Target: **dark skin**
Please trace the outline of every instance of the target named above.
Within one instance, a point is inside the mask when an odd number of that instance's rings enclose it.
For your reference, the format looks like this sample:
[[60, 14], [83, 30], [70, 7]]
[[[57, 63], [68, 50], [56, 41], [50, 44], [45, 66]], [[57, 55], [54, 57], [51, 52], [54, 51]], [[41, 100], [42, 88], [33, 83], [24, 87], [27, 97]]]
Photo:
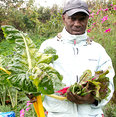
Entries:
[[[84, 96], [80, 96], [76, 94], [74, 94], [68, 90], [67, 93], [67, 99], [74, 103], [79, 104], [93, 104], [95, 101], [93, 94], [90, 93]], [[86, 86], [86, 88], [90, 85], [87, 83]], [[89, 90], [90, 89], [87, 89], [87, 93]], [[88, 86], [87, 87], [87, 85], [88, 85]]]
[[[62, 16], [65, 27], [67, 31], [68, 32], [73, 35], [79, 35], [84, 34], [87, 26], [89, 16], [82, 12], [78, 12], [71, 16], [68, 16], [66, 13]], [[90, 92], [89, 94], [84, 96], [80, 96], [76, 94], [71, 93], [73, 92], [68, 91], [67, 94], [67, 99], [72, 102], [78, 104], [83, 104], [87, 103], [90, 104], [94, 103], [95, 100], [92, 94]], [[32, 103], [36, 101], [36, 99], [33, 100], [33, 95], [29, 96], [31, 95], [27, 95], [30, 99], [30, 100]]]
[[33, 103], [37, 101], [38, 100], [34, 98], [36, 97], [32, 94], [26, 94], [26, 96], [30, 99], [30, 103]]
[[62, 17], [65, 27], [67, 31], [68, 32], [73, 35], [79, 35], [84, 34], [87, 26], [89, 16], [82, 12], [78, 12], [78, 13], [73, 14], [75, 15], [69, 16], [65, 13]]
[[[62, 16], [65, 27], [67, 31], [68, 32], [73, 35], [79, 35], [84, 34], [87, 26], [89, 16], [82, 12], [78, 12], [71, 16], [68, 16], [66, 13]], [[68, 91], [67, 94], [67, 99], [74, 103], [79, 104], [83, 104], [87, 103], [90, 104], [94, 103], [95, 100], [92, 94], [90, 92], [89, 94], [84, 96], [80, 96], [76, 94], [71, 93], [73, 92]]]
[[74, 103], [79, 104], [92, 104], [96, 101], [95, 100], [92, 94], [90, 92], [89, 94], [84, 96], [80, 96], [76, 94], [72, 94], [72, 92], [68, 91], [67, 94], [67, 99]]

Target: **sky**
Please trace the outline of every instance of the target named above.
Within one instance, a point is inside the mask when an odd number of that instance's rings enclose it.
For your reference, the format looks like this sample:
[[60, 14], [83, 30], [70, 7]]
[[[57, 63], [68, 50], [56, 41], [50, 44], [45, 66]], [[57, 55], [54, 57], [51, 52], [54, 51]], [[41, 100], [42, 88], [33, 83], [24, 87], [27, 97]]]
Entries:
[[[35, 0], [35, 5], [38, 6], [40, 5], [45, 7], [49, 6], [47, 7], [52, 7], [54, 3], [55, 4], [56, 4], [60, 7], [64, 6], [62, 5], [67, 1], [65, 0]], [[85, 1], [87, 0], [83, 0]]]
[[35, 0], [35, 5], [38, 6], [40, 5], [46, 7], [52, 7], [54, 3], [55, 4], [56, 4], [61, 7], [63, 6], [63, 2], [66, 0]]

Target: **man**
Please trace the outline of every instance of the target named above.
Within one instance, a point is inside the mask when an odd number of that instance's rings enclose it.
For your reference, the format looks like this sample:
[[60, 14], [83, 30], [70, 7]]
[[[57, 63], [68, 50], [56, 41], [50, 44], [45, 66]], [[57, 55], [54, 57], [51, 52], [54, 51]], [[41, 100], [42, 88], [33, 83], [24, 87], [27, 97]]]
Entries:
[[[95, 42], [91, 42], [88, 36], [87, 35], [86, 29], [88, 21], [89, 15], [88, 7], [86, 3], [82, 1], [78, 0], [69, 0], [64, 6], [62, 18], [65, 26], [62, 32], [55, 37], [55, 38], [47, 40], [41, 45], [40, 50], [42, 53], [45, 48], [50, 46], [56, 49], [57, 53], [59, 57], [53, 64], [53, 67], [60, 72], [63, 76], [63, 83], [67, 84], [66, 85], [66, 86], [70, 86], [76, 82], [77, 81], [78, 83], [80, 77], [85, 70], [89, 69], [92, 71], [92, 75], [94, 75], [94, 72], [100, 70], [106, 70], [110, 65], [112, 68], [112, 63], [110, 58], [102, 46]], [[90, 92], [89, 94], [85, 96], [81, 96], [75, 95], [70, 92], [67, 93], [67, 99], [70, 101], [62, 101], [46, 96], [44, 100], [43, 104], [45, 108], [48, 112], [48, 117], [103, 117], [103, 113], [101, 109], [104, 105], [108, 103], [108, 102], [111, 98], [113, 94], [114, 89], [113, 82], [114, 72], [113, 67], [108, 75], [108, 76], [110, 80], [109, 88], [111, 89], [111, 92], [108, 98], [108, 100], [103, 100], [100, 102], [94, 99]]]

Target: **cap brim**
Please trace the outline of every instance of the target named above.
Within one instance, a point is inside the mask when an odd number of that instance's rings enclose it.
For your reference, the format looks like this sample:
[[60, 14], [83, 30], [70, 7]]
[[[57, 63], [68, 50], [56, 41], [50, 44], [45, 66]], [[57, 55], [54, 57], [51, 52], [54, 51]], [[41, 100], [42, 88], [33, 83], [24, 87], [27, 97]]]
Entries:
[[90, 13], [83, 9], [73, 9], [68, 11], [65, 13], [69, 16], [73, 16], [72, 15], [79, 12], [83, 12], [87, 14], [88, 16], [89, 14]]

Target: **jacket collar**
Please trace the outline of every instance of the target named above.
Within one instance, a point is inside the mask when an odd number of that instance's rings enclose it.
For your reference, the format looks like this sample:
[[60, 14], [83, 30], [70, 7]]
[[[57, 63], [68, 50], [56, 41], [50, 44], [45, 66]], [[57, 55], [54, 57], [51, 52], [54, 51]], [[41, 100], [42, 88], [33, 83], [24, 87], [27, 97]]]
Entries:
[[83, 33], [85, 34], [79, 35], [72, 35], [66, 31], [65, 27], [62, 32], [60, 34], [59, 33], [57, 37], [61, 39], [62, 42], [63, 40], [63, 43], [67, 43], [77, 45], [75, 44], [80, 44], [81, 43], [82, 44], [86, 44], [88, 36], [87, 37], [87, 32]]

